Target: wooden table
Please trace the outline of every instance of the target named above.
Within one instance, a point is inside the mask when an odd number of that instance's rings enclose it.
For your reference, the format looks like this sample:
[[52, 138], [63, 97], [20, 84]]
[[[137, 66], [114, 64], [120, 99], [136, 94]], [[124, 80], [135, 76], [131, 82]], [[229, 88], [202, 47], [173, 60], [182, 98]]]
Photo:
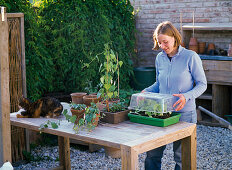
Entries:
[[[58, 136], [59, 153], [60, 163], [60, 169], [71, 170], [70, 155], [70, 147], [69, 138], [76, 139], [81, 141], [105, 146], [121, 150], [122, 170], [133, 170], [138, 169], [138, 154], [146, 152], [153, 149], [170, 143], [178, 140], [182, 140], [182, 165], [184, 170], [196, 170], [196, 125], [191, 123], [182, 122], [166, 127], [158, 127], [134, 123], [127, 121], [117, 124], [100, 123], [93, 132], [84, 131], [80, 131], [77, 135], [74, 131], [71, 123], [65, 127], [60, 127], [57, 129], [48, 128], [42, 132], [52, 134]], [[29, 129], [38, 131], [39, 126], [43, 123], [49, 120], [45, 118], [16, 118], [16, 113], [12, 113], [10, 116], [11, 125], [17, 126]], [[55, 119], [48, 119], [54, 121]], [[61, 117], [60, 119], [65, 119]]]

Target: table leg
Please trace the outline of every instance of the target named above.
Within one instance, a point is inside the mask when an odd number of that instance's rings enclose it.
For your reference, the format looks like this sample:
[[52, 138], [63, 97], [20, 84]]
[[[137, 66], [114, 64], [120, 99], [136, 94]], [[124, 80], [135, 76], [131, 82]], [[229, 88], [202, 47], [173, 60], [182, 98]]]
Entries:
[[59, 153], [60, 166], [62, 166], [64, 170], [71, 170], [70, 154], [70, 145], [69, 138], [67, 137], [58, 136]]
[[125, 146], [121, 146], [121, 156], [122, 166], [122, 170], [137, 170], [138, 168], [138, 154], [133, 148]]
[[191, 136], [185, 138], [181, 140], [182, 159], [182, 169], [185, 170], [196, 170], [196, 148], [197, 144], [196, 133], [196, 127], [195, 127]]

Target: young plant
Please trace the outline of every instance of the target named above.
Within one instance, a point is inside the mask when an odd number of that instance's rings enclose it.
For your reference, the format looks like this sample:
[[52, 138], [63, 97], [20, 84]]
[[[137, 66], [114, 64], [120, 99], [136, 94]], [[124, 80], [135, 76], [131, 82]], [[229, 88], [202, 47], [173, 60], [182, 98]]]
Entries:
[[87, 106], [85, 104], [81, 104], [71, 103], [70, 105], [71, 109], [78, 110], [82, 110], [86, 109]]
[[[108, 44], [105, 44], [105, 49], [104, 53], [105, 57], [105, 62], [100, 67], [100, 71], [103, 75], [101, 76], [100, 81], [101, 87], [98, 93], [98, 97], [102, 97], [106, 103], [107, 110], [109, 111], [109, 101], [113, 98], [119, 98], [119, 68], [122, 66], [123, 62], [118, 60], [118, 59], [112, 49], [110, 49]], [[117, 82], [115, 81], [118, 80]]]
[[[117, 103], [113, 103], [109, 105], [109, 112], [113, 112], [113, 113], [126, 110], [126, 107], [125, 102], [119, 102]], [[105, 109], [104, 111], [106, 111]]]

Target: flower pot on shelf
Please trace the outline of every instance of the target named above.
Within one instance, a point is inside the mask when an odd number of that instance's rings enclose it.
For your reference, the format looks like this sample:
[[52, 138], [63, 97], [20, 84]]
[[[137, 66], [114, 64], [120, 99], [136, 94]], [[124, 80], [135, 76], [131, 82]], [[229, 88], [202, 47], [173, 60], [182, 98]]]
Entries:
[[198, 53], [198, 43], [197, 38], [193, 37], [191, 37], [189, 43], [189, 50], [196, 51], [194, 52]]
[[70, 94], [72, 99], [72, 103], [81, 104], [83, 104], [83, 98], [86, 94], [87, 96], [87, 93], [81, 92], [75, 92], [77, 93], [72, 93]]
[[198, 45], [198, 43], [197, 38], [193, 37], [191, 37], [189, 42], [189, 46], [194, 46]]
[[198, 47], [199, 50], [199, 53], [202, 54], [206, 53], [205, 52], [206, 44], [206, 42], [199, 42], [198, 45], [199, 49]]
[[215, 49], [215, 44], [211, 43], [209, 45], [208, 43], [207, 54], [212, 55], [214, 55]]

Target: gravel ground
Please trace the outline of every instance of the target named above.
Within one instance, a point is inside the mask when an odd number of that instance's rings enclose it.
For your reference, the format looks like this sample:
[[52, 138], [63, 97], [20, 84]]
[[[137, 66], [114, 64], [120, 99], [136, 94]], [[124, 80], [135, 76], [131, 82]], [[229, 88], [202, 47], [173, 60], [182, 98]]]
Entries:
[[[232, 170], [232, 131], [224, 128], [216, 127], [212, 127], [200, 125], [197, 125], [197, 169], [202, 170]], [[89, 153], [87, 149], [81, 149], [71, 145], [70, 155], [71, 161], [71, 165], [73, 170], [82, 170], [86, 169], [101, 170], [116, 170], [120, 169], [121, 165], [121, 159], [116, 159], [106, 156], [103, 148], [97, 151], [98, 152]], [[32, 156], [45, 159], [41, 161], [31, 162], [27, 164], [23, 164], [17, 167], [14, 167], [15, 170], [42, 170], [42, 169], [55, 167], [59, 165], [58, 158], [58, 146], [48, 147], [36, 147], [32, 152]], [[172, 146], [170, 143], [165, 150], [164, 155], [162, 159], [162, 170], [169, 170], [174, 169], [175, 163], [173, 157]], [[145, 153], [139, 155], [139, 169], [142, 170], [144, 169], [144, 162], [146, 155]]]

